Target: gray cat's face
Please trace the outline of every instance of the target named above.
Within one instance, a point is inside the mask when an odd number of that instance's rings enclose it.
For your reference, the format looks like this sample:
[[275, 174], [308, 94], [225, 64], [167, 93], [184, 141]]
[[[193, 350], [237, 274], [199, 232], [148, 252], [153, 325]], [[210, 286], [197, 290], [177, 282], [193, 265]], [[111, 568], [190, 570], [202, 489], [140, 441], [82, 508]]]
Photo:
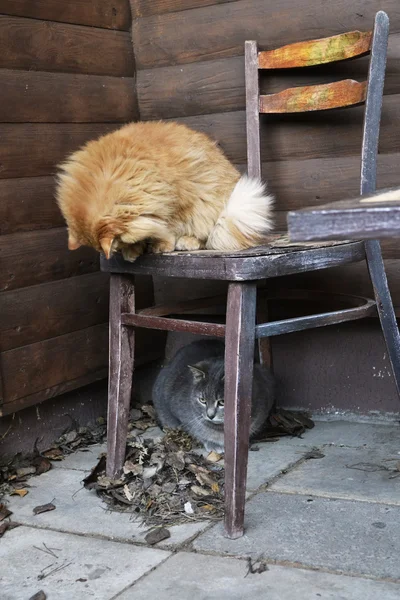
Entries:
[[224, 374], [223, 369], [214, 369], [204, 362], [188, 366], [192, 373], [194, 384], [192, 400], [197, 410], [200, 411], [205, 420], [216, 425], [222, 425], [224, 422]]

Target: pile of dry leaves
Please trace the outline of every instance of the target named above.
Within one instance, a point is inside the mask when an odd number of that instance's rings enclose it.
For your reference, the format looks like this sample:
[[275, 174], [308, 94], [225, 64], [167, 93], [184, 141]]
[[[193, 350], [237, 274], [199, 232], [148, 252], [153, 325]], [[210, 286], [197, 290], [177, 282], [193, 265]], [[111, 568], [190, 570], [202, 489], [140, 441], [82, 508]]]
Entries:
[[177, 524], [191, 520], [219, 518], [223, 511], [223, 484], [224, 468], [219, 463], [222, 457], [213, 451], [206, 458], [197, 452], [195, 442], [185, 433], [179, 430], [169, 430], [162, 439], [146, 438], [146, 435], [131, 435], [127, 445], [126, 459], [120, 478], [113, 480], [105, 476], [105, 456], [101, 457], [99, 463], [84, 482], [86, 488], [95, 489], [107, 504], [115, 509], [136, 513], [146, 525]]
[[[112, 509], [132, 512], [142, 519], [145, 524], [154, 526], [177, 524], [191, 520], [220, 518], [223, 514], [224, 470], [220, 454], [212, 452], [206, 456], [200, 452], [197, 443], [181, 430], [169, 430], [163, 439], [146, 438], [146, 429], [155, 425], [154, 410], [151, 406], [142, 406], [141, 410], [135, 409], [131, 412], [131, 420], [123, 472], [118, 479], [110, 479], [105, 474], [106, 456], [102, 456], [98, 464], [84, 482], [86, 488], [95, 490]], [[307, 416], [280, 410], [271, 415], [265, 430], [259, 440], [276, 441], [280, 435], [299, 435], [315, 425]]]

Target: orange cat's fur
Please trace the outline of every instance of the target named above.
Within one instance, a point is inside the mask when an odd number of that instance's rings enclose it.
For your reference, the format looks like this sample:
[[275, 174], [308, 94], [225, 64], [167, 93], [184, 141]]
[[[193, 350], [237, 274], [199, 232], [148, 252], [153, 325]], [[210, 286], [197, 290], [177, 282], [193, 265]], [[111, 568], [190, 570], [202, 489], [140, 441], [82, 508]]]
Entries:
[[68, 245], [71, 250], [85, 244], [105, 253], [108, 258], [114, 250], [121, 250], [126, 259], [133, 260], [150, 244], [151, 252], [162, 252], [206, 248], [226, 251], [246, 248], [262, 244], [271, 226], [270, 218], [272, 198], [266, 194], [261, 182], [242, 177], [212, 140], [205, 135], [173, 122], [141, 122], [130, 124], [87, 144], [69, 157], [63, 165], [58, 179], [57, 200], [68, 226]]

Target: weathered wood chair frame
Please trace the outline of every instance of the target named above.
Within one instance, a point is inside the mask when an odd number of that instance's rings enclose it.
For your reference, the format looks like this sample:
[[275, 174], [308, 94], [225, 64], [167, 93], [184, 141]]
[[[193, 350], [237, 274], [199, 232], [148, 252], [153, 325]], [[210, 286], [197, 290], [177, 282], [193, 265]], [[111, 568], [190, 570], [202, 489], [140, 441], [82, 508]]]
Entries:
[[[228, 537], [237, 538], [243, 534], [245, 498], [255, 340], [259, 340], [261, 360], [268, 360], [267, 337], [366, 317], [378, 311], [398, 391], [400, 382], [400, 340], [378, 240], [279, 247], [273, 245], [241, 252], [223, 253], [208, 251], [141, 256], [135, 263], [125, 262], [119, 254], [101, 261], [102, 270], [111, 273], [109, 393], [107, 474], [112, 477], [119, 472], [124, 460], [134, 360], [134, 327], [195, 333], [225, 338], [225, 529]], [[250, 176], [261, 177], [259, 114], [330, 109], [366, 102], [362, 146], [361, 195], [375, 191], [377, 153], [389, 24], [387, 15], [380, 11], [376, 16], [373, 33], [353, 32], [330, 38], [295, 44], [271, 51], [258, 52], [256, 41], [245, 42], [248, 172]], [[264, 304], [258, 308], [256, 325], [257, 282], [270, 278], [342, 265], [367, 259], [376, 301], [348, 296], [350, 308], [272, 322], [260, 322], [260, 315], [267, 319]], [[135, 312], [134, 274], [158, 275], [183, 278], [224, 280], [228, 282], [226, 324], [199, 322], [194, 316], [181, 318], [174, 315], [218, 303], [216, 298], [192, 301], [174, 306], [158, 306]], [[259, 69], [291, 68], [332, 62], [369, 54], [370, 58], [368, 82], [360, 83], [349, 80], [331, 84], [290, 89], [267, 96], [259, 95]]]

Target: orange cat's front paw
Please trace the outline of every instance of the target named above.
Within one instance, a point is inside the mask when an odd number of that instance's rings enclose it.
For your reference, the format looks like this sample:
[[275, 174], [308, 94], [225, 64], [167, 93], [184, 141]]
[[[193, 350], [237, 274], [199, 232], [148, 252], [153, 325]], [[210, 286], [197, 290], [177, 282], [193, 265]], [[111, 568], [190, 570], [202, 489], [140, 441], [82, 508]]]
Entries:
[[123, 257], [126, 261], [133, 262], [141, 255], [145, 252], [145, 242], [139, 242], [134, 244], [125, 244], [121, 245], [121, 250]]
[[175, 250], [186, 251], [191, 251], [198, 250], [204, 248], [204, 244], [200, 240], [193, 236], [181, 236], [177, 241], [175, 245]]
[[170, 239], [172, 240], [161, 240], [155, 241], [150, 244], [148, 248], [148, 252], [153, 253], [164, 253], [173, 252], [175, 248], [175, 240]]

